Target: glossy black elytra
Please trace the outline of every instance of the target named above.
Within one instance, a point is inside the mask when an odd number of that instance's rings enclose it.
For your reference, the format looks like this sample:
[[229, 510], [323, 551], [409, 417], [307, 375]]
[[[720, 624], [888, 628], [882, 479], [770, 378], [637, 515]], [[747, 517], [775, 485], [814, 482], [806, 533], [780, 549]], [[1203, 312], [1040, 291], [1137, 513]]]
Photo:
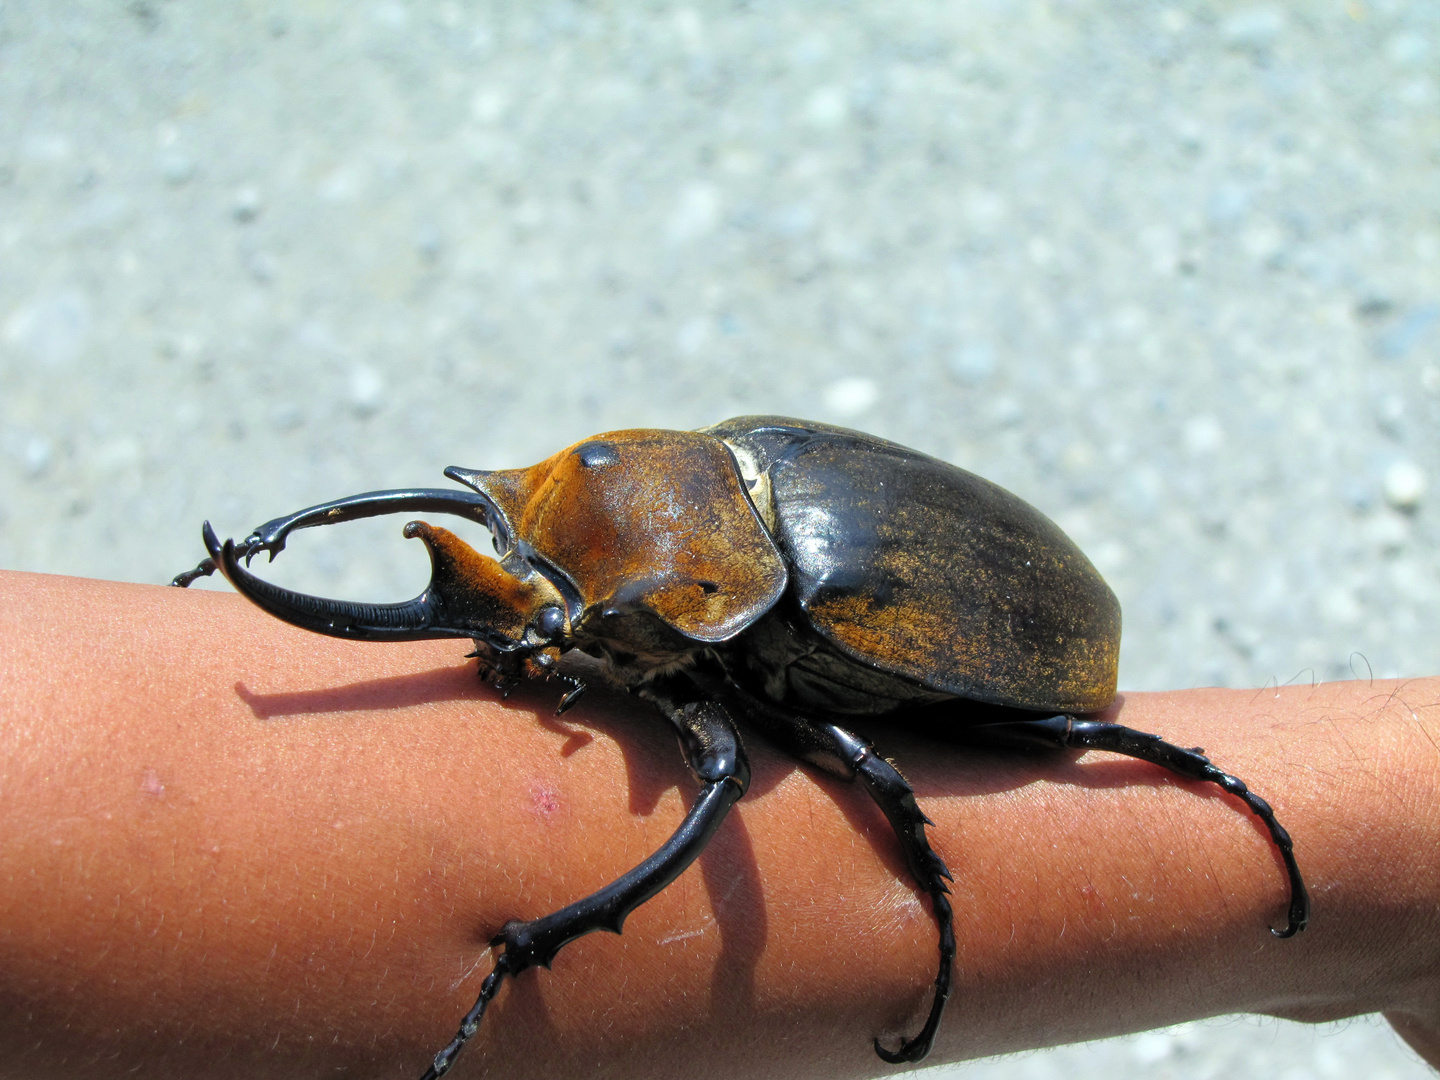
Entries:
[[[500, 951], [476, 1002], [424, 1077], [446, 1073], [506, 977], [551, 960], [566, 943], [597, 929], [619, 933], [625, 916], [672, 882], [702, 851], [750, 779], [739, 727], [753, 726], [799, 760], [862, 785], [891, 822], [913, 878], [930, 898], [939, 928], [940, 961], [931, 1008], [920, 1033], [892, 1051], [875, 1039], [875, 1051], [888, 1063], [916, 1062], [930, 1051], [949, 992], [955, 948], [945, 865], [928, 843], [925, 817], [900, 772], [836, 719], [885, 716], [946, 701], [975, 704], [947, 712], [946, 733], [971, 746], [1102, 749], [1148, 761], [1190, 779], [1212, 782], [1239, 798], [1264, 823], [1287, 868], [1291, 893], [1285, 938], [1306, 927], [1310, 904], [1289, 837], [1268, 804], [1201, 754], [1117, 724], [1085, 719], [1114, 700], [1121, 616], [1116, 598], [1087, 559], [1049, 519], [996, 485], [938, 460], [860, 432], [783, 417], [735, 418], [699, 432], [635, 429], [596, 436], [527, 469], [484, 472], [451, 467], [446, 475], [471, 489], [388, 490], [350, 497], [270, 521], [236, 544], [203, 527], [209, 558], [173, 582], [181, 587], [219, 568], [240, 593], [283, 620], [327, 635], [372, 641], [464, 636], [474, 640], [482, 677], [504, 689], [524, 677], [559, 677], [571, 685], [559, 708], [573, 704], [585, 685], [556, 667], [561, 654], [575, 648], [603, 659], [616, 679], [658, 708], [673, 727], [701, 792], [678, 830], [654, 855], [604, 889], [548, 916], [508, 923], [492, 942]], [[432, 583], [418, 598], [402, 604], [366, 605], [306, 596], [266, 583], [241, 566], [262, 550], [276, 556], [293, 530], [396, 512], [452, 513], [489, 527], [499, 559], [484, 558], [447, 530], [411, 521], [404, 534], [424, 540], [432, 558]]]

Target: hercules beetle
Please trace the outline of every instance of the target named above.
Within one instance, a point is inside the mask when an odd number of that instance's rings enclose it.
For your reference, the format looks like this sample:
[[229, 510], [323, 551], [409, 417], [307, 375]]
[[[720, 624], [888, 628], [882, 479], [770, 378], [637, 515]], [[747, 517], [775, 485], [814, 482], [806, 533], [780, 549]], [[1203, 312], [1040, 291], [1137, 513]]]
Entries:
[[[1100, 749], [1141, 759], [1235, 794], [1264, 823], [1289, 872], [1290, 900], [1285, 938], [1306, 926], [1310, 902], [1288, 836], [1267, 803], [1194, 750], [1116, 724], [1083, 718], [1115, 699], [1120, 631], [1119, 602], [1089, 561], [1052, 521], [1002, 488], [946, 463], [861, 432], [783, 417], [750, 415], [699, 431], [629, 430], [595, 436], [525, 470], [479, 471], [450, 467], [444, 473], [471, 490], [404, 489], [373, 492], [313, 507], [266, 523], [240, 542], [219, 542], [207, 521], [202, 532], [211, 557], [173, 582], [182, 586], [219, 568], [239, 592], [281, 619], [330, 636], [370, 640], [473, 638], [482, 677], [504, 690], [522, 678], [557, 676], [571, 684], [559, 710], [573, 703], [585, 685], [556, 666], [561, 654], [576, 648], [602, 659], [612, 675], [668, 718], [702, 791], [677, 831], [654, 855], [601, 891], [534, 921], [509, 921], [491, 944], [502, 949], [454, 1040], [436, 1056], [426, 1078], [446, 1072], [506, 977], [551, 960], [566, 943], [597, 929], [619, 933], [627, 915], [674, 880], [702, 851], [749, 782], [749, 767], [737, 727], [750, 724], [801, 761], [862, 784], [891, 823], [915, 881], [929, 895], [939, 930], [939, 968], [929, 1015], [919, 1033], [892, 1051], [875, 1039], [875, 1051], [888, 1063], [916, 1062], [930, 1050], [950, 988], [955, 946], [945, 864], [928, 843], [925, 817], [901, 772], [837, 719], [896, 716], [949, 702], [945, 734], [976, 746]], [[481, 556], [448, 530], [413, 521], [403, 531], [426, 542], [432, 561], [432, 582], [406, 604], [369, 605], [306, 596], [264, 582], [241, 566], [263, 550], [273, 559], [295, 529], [402, 511], [446, 512], [485, 524], [492, 533], [499, 560]]]

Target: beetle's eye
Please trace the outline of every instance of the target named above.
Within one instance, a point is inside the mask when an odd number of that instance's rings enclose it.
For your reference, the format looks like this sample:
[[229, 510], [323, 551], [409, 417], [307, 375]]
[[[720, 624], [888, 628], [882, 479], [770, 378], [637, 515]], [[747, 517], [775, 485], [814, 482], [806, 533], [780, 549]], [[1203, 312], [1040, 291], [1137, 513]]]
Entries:
[[557, 606], [551, 605], [543, 608], [538, 614], [535, 625], [537, 630], [541, 636], [548, 640], [552, 640], [562, 634], [565, 626], [565, 618], [563, 610]]
[[583, 444], [575, 450], [575, 456], [584, 468], [597, 468], [617, 464], [620, 460], [618, 452], [614, 446], [608, 443], [597, 441], [592, 441]]

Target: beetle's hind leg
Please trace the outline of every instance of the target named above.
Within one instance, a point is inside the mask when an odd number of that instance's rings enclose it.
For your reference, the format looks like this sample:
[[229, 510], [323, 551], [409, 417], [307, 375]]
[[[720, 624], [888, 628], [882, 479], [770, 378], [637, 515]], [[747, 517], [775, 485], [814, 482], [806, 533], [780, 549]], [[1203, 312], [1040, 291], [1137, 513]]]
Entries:
[[453, 1041], [438, 1053], [421, 1080], [434, 1080], [448, 1071], [464, 1044], [475, 1034], [486, 1010], [504, 979], [534, 966], [549, 967], [560, 950], [571, 941], [599, 929], [619, 934], [626, 916], [671, 884], [705, 848], [731, 808], [748, 787], [750, 771], [740, 740], [726, 708], [719, 703], [663, 693], [658, 690], [642, 694], [662, 709], [678, 734], [691, 771], [704, 786], [679, 828], [655, 854], [605, 888], [556, 912], [528, 922], [513, 920], [505, 925], [491, 944], [501, 949], [473, 1007], [467, 1012]]
[[1035, 746], [1075, 749], [1095, 749], [1121, 754], [1158, 765], [1188, 779], [1211, 782], [1240, 799], [1267, 829], [1286, 867], [1291, 892], [1287, 926], [1271, 932], [1284, 939], [1307, 927], [1310, 908], [1309, 895], [1297, 863], [1288, 831], [1279, 823], [1269, 803], [1249, 789], [1245, 782], [1213, 765], [1199, 748], [1185, 749], [1153, 735], [1118, 724], [1061, 715], [1043, 719], [980, 725], [963, 730], [964, 739], [973, 744], [1002, 747]]

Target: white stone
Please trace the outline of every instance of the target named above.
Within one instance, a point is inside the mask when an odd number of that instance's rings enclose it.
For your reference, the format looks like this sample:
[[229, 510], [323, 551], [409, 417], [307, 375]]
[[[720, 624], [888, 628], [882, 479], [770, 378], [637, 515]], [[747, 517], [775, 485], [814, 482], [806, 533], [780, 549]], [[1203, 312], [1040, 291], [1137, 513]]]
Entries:
[[1223, 444], [1225, 435], [1224, 430], [1218, 419], [1210, 415], [1201, 415], [1189, 419], [1184, 425], [1183, 436], [1186, 447], [1189, 452], [1196, 455], [1208, 455], [1220, 449]]
[[1427, 476], [1422, 468], [1409, 460], [1401, 459], [1391, 464], [1385, 473], [1383, 480], [1383, 489], [1386, 500], [1398, 510], [1413, 510], [1419, 503], [1427, 488]]
[[54, 293], [40, 298], [16, 312], [4, 324], [4, 337], [6, 341], [23, 349], [44, 366], [59, 367], [68, 365], [81, 354], [86, 344], [92, 320], [90, 303], [84, 293], [75, 288], [64, 288]]
[[368, 365], [359, 365], [352, 370], [349, 383], [350, 403], [353, 412], [362, 417], [371, 415], [380, 409], [386, 388], [384, 378], [380, 372]]
[[879, 387], [874, 380], [863, 377], [849, 377], [838, 380], [826, 389], [823, 396], [824, 407], [828, 413], [839, 418], [852, 418], [867, 412], [879, 399]]
[[696, 183], [685, 187], [681, 192], [668, 224], [667, 235], [672, 242], [681, 243], [701, 238], [714, 231], [720, 220], [720, 193], [712, 184]]
[[814, 91], [807, 101], [805, 108], [805, 119], [817, 128], [832, 129], [840, 127], [849, 116], [849, 106], [844, 89], [837, 86], [827, 86]]

